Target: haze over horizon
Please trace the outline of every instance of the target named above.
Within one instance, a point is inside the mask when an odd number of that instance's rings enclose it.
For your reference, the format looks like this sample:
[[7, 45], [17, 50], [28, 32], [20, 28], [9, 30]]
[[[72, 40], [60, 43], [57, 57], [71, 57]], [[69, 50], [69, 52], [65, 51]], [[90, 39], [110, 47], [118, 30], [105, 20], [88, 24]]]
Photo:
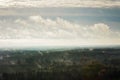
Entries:
[[0, 0], [0, 48], [9, 47], [15, 47], [44, 46], [84, 46], [103, 45], [105, 46], [110, 45], [120, 45], [120, 1], [118, 0]]

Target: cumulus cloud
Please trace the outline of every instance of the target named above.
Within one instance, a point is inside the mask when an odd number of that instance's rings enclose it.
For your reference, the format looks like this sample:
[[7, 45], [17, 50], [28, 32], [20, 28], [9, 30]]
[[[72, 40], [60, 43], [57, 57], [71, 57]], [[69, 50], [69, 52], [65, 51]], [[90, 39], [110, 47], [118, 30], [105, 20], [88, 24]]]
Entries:
[[0, 7], [120, 7], [120, 1], [118, 0], [0, 0]]
[[118, 31], [114, 31], [106, 24], [102, 23], [98, 23], [91, 25], [86, 25], [82, 26], [82, 25], [71, 22], [58, 17], [59, 18], [54, 19], [46, 18], [44, 18], [40, 16], [29, 16], [28, 18], [24, 19], [16, 19], [11, 21], [7, 20], [1, 20], [0, 23], [0, 39], [84, 39], [82, 40], [89, 39], [114, 39], [120, 39], [120, 32]]
[[[61, 46], [65, 46], [65, 45], [69, 46], [76, 45], [85, 45], [83, 46], [90, 45], [102, 45], [100, 44], [109, 45], [107, 44], [115, 45], [120, 44], [120, 32], [118, 31], [114, 31], [106, 24], [102, 23], [98, 23], [91, 25], [84, 25], [84, 26], [61, 18], [59, 17], [55, 19], [47, 18], [45, 18], [41, 16], [29, 16], [29, 17], [22, 19], [24, 18], [20, 18], [12, 20], [4, 19], [5, 20], [0, 20], [0, 48], [5, 47], [23, 47], [44, 46], [48, 46], [52, 45], [57, 46], [55, 45]], [[24, 45], [21, 45], [22, 44]]]

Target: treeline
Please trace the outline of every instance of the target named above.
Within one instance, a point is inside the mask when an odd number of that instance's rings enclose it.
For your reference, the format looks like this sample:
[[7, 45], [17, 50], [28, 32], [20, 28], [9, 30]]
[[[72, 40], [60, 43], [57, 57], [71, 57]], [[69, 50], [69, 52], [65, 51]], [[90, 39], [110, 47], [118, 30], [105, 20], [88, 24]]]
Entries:
[[13, 72], [15, 73], [9, 72], [1, 73], [0, 76], [0, 80], [120, 80], [120, 68], [116, 66], [114, 66], [106, 65], [96, 61], [90, 61], [89, 63], [85, 63], [87, 64], [80, 66], [82, 65], [61, 66], [60, 67], [52, 65], [47, 67], [47, 68], [37, 70], [33, 71], [19, 72]]

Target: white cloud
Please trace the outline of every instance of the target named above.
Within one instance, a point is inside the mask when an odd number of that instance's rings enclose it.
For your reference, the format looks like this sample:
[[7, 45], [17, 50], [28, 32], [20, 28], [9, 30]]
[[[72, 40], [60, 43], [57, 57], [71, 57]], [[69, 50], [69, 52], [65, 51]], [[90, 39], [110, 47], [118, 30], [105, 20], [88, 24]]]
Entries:
[[120, 7], [120, 1], [118, 0], [0, 0], [0, 7]]
[[90, 26], [86, 25], [82, 26], [79, 24], [74, 23], [63, 19], [61, 18], [56, 18], [55, 20], [48, 18], [44, 18], [40, 16], [31, 16], [26, 19], [17, 19], [13, 21], [5, 20], [1, 20], [0, 23], [0, 39], [81, 39], [85, 40], [86, 39], [101, 39], [99, 40], [108, 39], [120, 39], [120, 32], [118, 31], [113, 31], [107, 24], [101, 23], [97, 23]]
[[47, 49], [51, 48], [51, 50], [54, 46], [54, 48], [58, 48], [59, 46], [59, 48], [63, 46], [66, 47], [64, 46], [69, 47], [73, 47], [78, 46], [82, 47], [97, 46], [104, 46], [102, 45], [106, 46], [119, 45], [120, 45], [120, 44], [119, 40], [113, 39], [112, 41], [108, 40], [100, 41], [96, 39], [88, 40], [79, 40], [81, 39], [77, 40], [73, 40], [75, 39], [70, 40], [62, 39], [56, 40], [58, 39], [8, 39], [4, 40], [0, 40], [0, 50], [1, 48], [4, 49], [10, 48], [15, 49], [19, 49], [19, 48], [23, 49], [30, 48], [32, 49], [33, 48], [40, 49], [38, 48], [43, 49]]
[[90, 25], [86, 25], [82, 26], [79, 24], [74, 23], [63, 19], [61, 18], [57, 18], [53, 20], [53, 19], [48, 18], [44, 18], [40, 16], [29, 16], [28, 18], [24, 19], [21, 18], [13, 20], [0, 20], [0, 44], [1, 44], [0, 48], [3, 47], [16, 47], [14, 46], [20, 47], [20, 44], [24, 44], [22, 46], [26, 47], [29, 46], [43, 46], [49, 45], [57, 46], [55, 45], [61, 46], [66, 45], [70, 46], [69, 45], [73, 46], [71, 45], [98, 45], [105, 44], [103, 45], [114, 44], [120, 44], [120, 32], [118, 31], [114, 31], [106, 24], [102, 23], [98, 23], [88, 26]]

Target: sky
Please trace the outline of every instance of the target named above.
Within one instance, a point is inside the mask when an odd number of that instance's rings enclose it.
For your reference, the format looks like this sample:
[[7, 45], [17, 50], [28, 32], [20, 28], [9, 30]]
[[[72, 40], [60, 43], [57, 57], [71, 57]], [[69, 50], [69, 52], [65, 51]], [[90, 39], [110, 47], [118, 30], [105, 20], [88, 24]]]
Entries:
[[98, 45], [120, 45], [120, 0], [0, 0], [0, 48], [7, 47], [16, 47], [35, 46], [69, 46]]

